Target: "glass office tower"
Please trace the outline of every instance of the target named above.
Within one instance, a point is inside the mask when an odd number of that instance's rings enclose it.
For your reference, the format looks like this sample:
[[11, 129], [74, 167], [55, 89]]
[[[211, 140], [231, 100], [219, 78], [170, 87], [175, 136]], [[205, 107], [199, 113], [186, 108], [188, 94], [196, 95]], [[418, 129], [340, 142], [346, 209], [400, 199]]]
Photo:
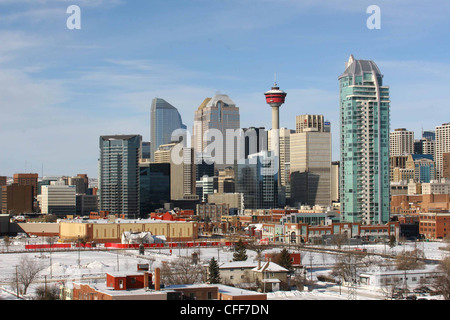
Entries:
[[170, 163], [156, 163], [142, 162], [140, 166], [140, 218], [147, 218], [149, 214], [160, 208], [164, 208], [165, 203], [170, 202]]
[[172, 142], [172, 134], [175, 130], [180, 129], [188, 129], [182, 122], [181, 116], [176, 108], [164, 100], [159, 98], [155, 98], [152, 102], [151, 111], [151, 161], [154, 161], [154, 154], [156, 150], [158, 150], [159, 146]]
[[244, 207], [246, 209], [269, 209], [278, 207], [278, 168], [277, 168], [273, 153], [269, 151], [261, 151], [261, 152], [249, 155], [248, 158], [238, 163], [236, 169], [236, 193], [243, 193]]
[[139, 161], [141, 154], [141, 148], [142, 136], [138, 135], [114, 135], [112, 136], [100, 136], [100, 143], [99, 176], [99, 190], [100, 210], [109, 211], [111, 215], [125, 215], [126, 218], [136, 218], [139, 213]]
[[341, 179], [340, 184], [341, 218], [342, 222], [359, 222], [363, 224], [386, 224], [389, 220], [390, 205], [389, 162], [389, 133], [390, 115], [389, 87], [383, 85], [383, 76], [375, 63], [367, 60], [356, 60], [351, 55], [343, 74], [339, 76], [340, 88], [340, 112], [341, 128], [340, 145], [341, 156], [340, 175]]

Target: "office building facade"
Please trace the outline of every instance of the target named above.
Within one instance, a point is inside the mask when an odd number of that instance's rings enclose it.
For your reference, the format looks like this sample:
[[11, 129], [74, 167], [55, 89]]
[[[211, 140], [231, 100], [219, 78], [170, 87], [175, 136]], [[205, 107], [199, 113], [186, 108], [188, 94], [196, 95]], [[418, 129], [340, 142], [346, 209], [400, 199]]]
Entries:
[[[193, 144], [195, 155], [195, 163], [199, 162], [204, 157], [209, 158], [213, 158], [215, 165], [215, 170], [223, 169], [229, 166], [233, 166], [238, 159], [237, 151], [238, 153], [237, 143], [234, 134], [240, 127], [240, 120], [239, 109], [234, 102], [230, 99], [228, 95], [222, 94], [218, 94], [211, 98], [206, 98], [196, 111], [194, 117], [193, 140]], [[227, 132], [229, 135], [233, 134], [232, 138], [227, 139]]]
[[325, 122], [323, 116], [319, 115], [306, 115], [297, 117], [297, 122], [296, 127], [299, 131], [290, 135], [290, 181], [291, 187], [290, 192], [292, 204], [296, 206], [301, 205], [313, 205], [331, 206], [331, 171], [332, 153], [331, 130], [329, 122]]
[[170, 202], [171, 180], [171, 176], [170, 163], [158, 163], [142, 162], [140, 165], [140, 179], [139, 181], [140, 185], [139, 189], [140, 195], [140, 214], [141, 218], [145, 218], [157, 209], [165, 207], [164, 204]]
[[154, 152], [158, 149], [160, 145], [167, 144], [172, 142], [172, 135], [175, 130], [180, 129], [185, 130], [187, 127], [183, 124], [181, 115], [176, 108], [169, 103], [163, 99], [159, 98], [155, 98], [152, 102], [151, 111], [151, 129], [150, 136], [151, 160], [154, 161]]
[[111, 215], [123, 215], [128, 218], [136, 218], [139, 214], [139, 160], [141, 156], [141, 145], [142, 137], [139, 135], [114, 135], [110, 136], [100, 136], [100, 143], [99, 176], [99, 196], [100, 210], [105, 211], [109, 211]]
[[244, 209], [265, 209], [276, 208], [278, 205], [278, 171], [273, 153], [269, 151], [263, 151], [259, 153], [250, 155], [244, 162], [238, 163], [236, 173], [236, 192], [243, 194]]
[[72, 185], [65, 185], [64, 182], [59, 181], [57, 182], [52, 182], [52, 184], [47, 186], [42, 186], [41, 191], [41, 212], [45, 214], [51, 214], [59, 216], [76, 215], [76, 186]]
[[399, 156], [413, 154], [414, 152], [414, 132], [407, 130], [404, 128], [399, 128], [390, 133], [390, 156]]
[[13, 183], [14, 184], [8, 185], [0, 186], [0, 213], [3, 214], [17, 215], [27, 213], [33, 213], [33, 187], [30, 185], [21, 185]]

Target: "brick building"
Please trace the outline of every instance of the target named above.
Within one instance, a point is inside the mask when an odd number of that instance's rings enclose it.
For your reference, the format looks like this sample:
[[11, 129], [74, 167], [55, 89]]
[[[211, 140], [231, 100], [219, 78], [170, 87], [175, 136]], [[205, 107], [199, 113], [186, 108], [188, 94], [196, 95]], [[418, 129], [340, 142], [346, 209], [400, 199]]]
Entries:
[[0, 198], [0, 204], [1, 213], [3, 214], [18, 215], [26, 213], [33, 213], [33, 187], [30, 185], [20, 185], [15, 183], [11, 185], [0, 186], [1, 195]]
[[419, 224], [419, 232], [427, 239], [432, 239], [430, 240], [439, 239], [443, 239], [450, 234], [450, 212], [443, 212], [439, 213], [435, 212], [433, 213], [420, 213], [419, 215], [420, 219]]
[[423, 194], [421, 195], [393, 195], [391, 198], [391, 214], [402, 214], [415, 213], [435, 211], [450, 210], [450, 194]]

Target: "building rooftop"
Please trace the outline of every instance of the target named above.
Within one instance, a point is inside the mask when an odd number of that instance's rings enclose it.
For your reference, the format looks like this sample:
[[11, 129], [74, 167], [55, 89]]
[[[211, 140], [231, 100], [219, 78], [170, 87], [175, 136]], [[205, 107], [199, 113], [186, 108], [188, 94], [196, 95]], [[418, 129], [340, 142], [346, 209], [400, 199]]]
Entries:
[[71, 223], [75, 223], [96, 224], [106, 224], [110, 223], [125, 224], [129, 224], [138, 223], [142, 224], [149, 223], [159, 223], [163, 224], [164, 223], [191, 223], [188, 221], [176, 220], [170, 221], [172, 220], [150, 219], [116, 219], [112, 221], [108, 219], [90, 219], [86, 220], [76, 219], [71, 220], [67, 219], [65, 220], [61, 220], [62, 222]]
[[217, 94], [207, 102], [206, 107], [216, 107], [218, 101], [222, 101], [226, 107], [235, 107], [235, 103], [230, 99], [228, 95], [222, 94]]
[[339, 79], [348, 76], [362, 75], [365, 73], [370, 73], [375, 72], [375, 74], [382, 76], [382, 75], [377, 65], [373, 61], [369, 60], [355, 60], [353, 56], [352, 54], [346, 64], [346, 68], [343, 74], [339, 76]]
[[133, 138], [140, 135], [136, 134], [132, 134], [134, 135], [113, 135], [101, 136], [101, 139], [106, 140], [127, 140]]
[[228, 286], [220, 284], [215, 284], [214, 286], [218, 287], [219, 291], [219, 293], [226, 294], [232, 296], [242, 296], [257, 295], [266, 296], [266, 294], [240, 288]]

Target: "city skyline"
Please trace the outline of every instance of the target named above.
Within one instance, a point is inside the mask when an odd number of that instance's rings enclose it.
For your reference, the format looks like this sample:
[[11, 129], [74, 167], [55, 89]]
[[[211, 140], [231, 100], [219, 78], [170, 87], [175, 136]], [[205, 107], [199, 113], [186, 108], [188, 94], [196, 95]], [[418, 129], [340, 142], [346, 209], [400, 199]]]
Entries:
[[[335, 82], [350, 54], [358, 58], [376, 61], [391, 89], [391, 129], [402, 128], [415, 132], [415, 138], [419, 138], [422, 129], [432, 130], [446, 122], [450, 114], [445, 105], [449, 95], [445, 89], [450, 65], [446, 33], [449, 24], [444, 21], [450, 10], [450, 5], [441, 0], [431, 7], [418, 1], [378, 2], [381, 12], [381, 30], [371, 30], [366, 27], [368, 1], [314, 1], [203, 1], [160, 3], [151, 1], [137, 5], [129, 1], [30, 1], [0, 1], [0, 39], [3, 44], [0, 53], [0, 99], [4, 116], [0, 121], [3, 155], [0, 160], [3, 175], [11, 176], [18, 172], [35, 172], [46, 175], [73, 175], [84, 171], [91, 177], [97, 177], [98, 136], [113, 134], [141, 134], [144, 141], [150, 140], [149, 120], [151, 101], [156, 97], [165, 99], [178, 108], [188, 129], [192, 128], [194, 112], [204, 99], [218, 93], [227, 94], [240, 109], [242, 127], [271, 127], [271, 114], [264, 101], [264, 93], [273, 82], [273, 74], [277, 72], [277, 83], [289, 94], [280, 113], [280, 126], [295, 130], [295, 116], [303, 114], [323, 114], [331, 123], [333, 143], [333, 160], [339, 160], [339, 89]], [[70, 30], [66, 28], [67, 7], [72, 4], [80, 5], [81, 13], [81, 30]], [[440, 117], [418, 116], [423, 110], [439, 112]], [[265, 40], [270, 37], [278, 39], [276, 46], [270, 46]], [[271, 19], [272, 14], [283, 15], [283, 20]]]

